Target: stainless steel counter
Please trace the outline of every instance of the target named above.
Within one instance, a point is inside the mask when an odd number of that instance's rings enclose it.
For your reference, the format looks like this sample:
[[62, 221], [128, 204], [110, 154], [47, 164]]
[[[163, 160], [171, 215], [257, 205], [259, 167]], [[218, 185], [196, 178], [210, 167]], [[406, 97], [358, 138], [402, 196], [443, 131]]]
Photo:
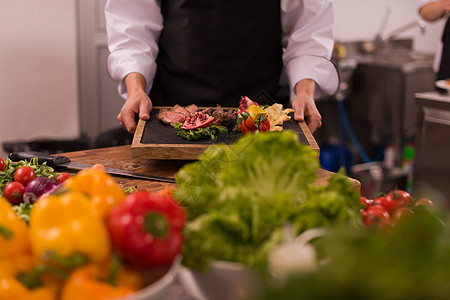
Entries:
[[440, 94], [437, 92], [415, 93], [415, 99], [418, 109], [418, 113], [417, 132], [415, 142], [416, 148], [413, 171], [413, 193], [416, 195], [426, 195], [436, 201], [441, 201], [441, 204], [448, 209], [450, 208], [450, 95]]

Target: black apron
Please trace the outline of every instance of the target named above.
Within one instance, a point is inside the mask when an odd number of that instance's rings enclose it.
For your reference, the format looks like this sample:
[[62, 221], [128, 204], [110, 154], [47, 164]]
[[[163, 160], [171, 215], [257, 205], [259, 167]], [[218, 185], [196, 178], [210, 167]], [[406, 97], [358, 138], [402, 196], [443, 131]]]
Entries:
[[237, 106], [241, 96], [253, 96], [263, 89], [274, 98], [279, 88], [279, 82], [282, 66], [280, 0], [267, 0], [263, 3], [259, 0], [161, 0], [161, 9], [164, 20], [164, 25], [159, 42], [159, 54], [157, 58], [157, 70], [150, 97], [154, 105], [182, 105], [195, 104], [199, 106], [214, 106], [218, 104], [225, 106]]
[[442, 53], [439, 70], [437, 74], [437, 80], [442, 80], [450, 78], [450, 16], [447, 20], [442, 37], [443, 46]]

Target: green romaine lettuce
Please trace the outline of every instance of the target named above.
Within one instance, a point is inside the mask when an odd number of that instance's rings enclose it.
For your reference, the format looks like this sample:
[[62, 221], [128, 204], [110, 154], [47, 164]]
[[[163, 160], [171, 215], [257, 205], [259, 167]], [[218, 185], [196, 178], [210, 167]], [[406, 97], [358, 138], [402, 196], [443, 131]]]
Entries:
[[360, 227], [359, 206], [359, 194], [352, 190], [348, 181], [343, 174], [338, 174], [329, 183], [328, 187], [318, 187], [314, 184], [319, 165], [317, 152], [299, 142], [297, 133], [291, 131], [244, 135], [235, 145], [212, 145], [200, 156], [198, 161], [184, 166], [176, 175], [178, 190], [175, 195], [188, 212], [188, 223], [184, 230], [185, 242], [183, 253], [185, 266], [197, 269], [205, 269], [211, 260], [225, 260], [239, 262], [265, 272], [267, 252], [275, 245], [282, 241], [281, 229], [288, 222], [295, 224], [298, 234], [305, 230], [313, 227], [347, 223]]

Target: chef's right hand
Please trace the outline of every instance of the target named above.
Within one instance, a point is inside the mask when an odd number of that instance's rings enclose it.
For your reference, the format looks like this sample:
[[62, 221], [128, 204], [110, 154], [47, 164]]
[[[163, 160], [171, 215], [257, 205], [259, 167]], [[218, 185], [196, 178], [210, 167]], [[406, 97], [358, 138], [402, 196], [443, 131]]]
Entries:
[[146, 83], [144, 76], [138, 73], [129, 73], [125, 79], [125, 83], [127, 88], [127, 98], [117, 118], [122, 126], [130, 133], [134, 134], [136, 127], [136, 121], [135, 116], [138, 115], [140, 119], [145, 120], [145, 121], [149, 119], [149, 114], [152, 109], [152, 103], [150, 99], [145, 91]]
[[442, 8], [445, 12], [449, 13], [450, 11], [450, 0], [441, 0], [440, 3], [441, 1]]

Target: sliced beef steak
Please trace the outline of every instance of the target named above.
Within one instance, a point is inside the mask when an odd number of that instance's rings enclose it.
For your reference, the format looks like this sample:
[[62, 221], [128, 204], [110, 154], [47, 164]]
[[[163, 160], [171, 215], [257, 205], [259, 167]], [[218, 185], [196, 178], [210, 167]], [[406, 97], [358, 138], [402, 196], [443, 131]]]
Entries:
[[225, 110], [219, 105], [218, 104], [216, 108], [210, 108], [203, 110], [203, 112], [209, 115], [214, 117], [214, 122], [213, 124], [220, 126], [227, 126], [236, 121], [237, 115], [235, 110], [233, 109], [225, 109]]

